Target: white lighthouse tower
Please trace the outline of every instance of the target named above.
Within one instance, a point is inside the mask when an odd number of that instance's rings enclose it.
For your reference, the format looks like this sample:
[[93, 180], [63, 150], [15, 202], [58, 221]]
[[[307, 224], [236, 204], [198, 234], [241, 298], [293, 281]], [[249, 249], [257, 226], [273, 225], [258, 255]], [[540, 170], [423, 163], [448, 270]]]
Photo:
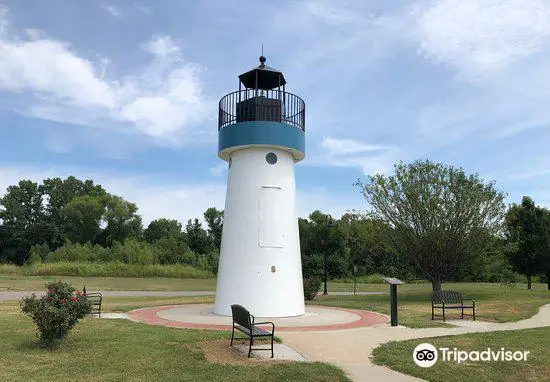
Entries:
[[223, 96], [219, 104], [219, 158], [229, 162], [229, 170], [214, 313], [222, 315], [231, 315], [231, 304], [240, 304], [259, 317], [282, 317], [302, 315], [305, 311], [297, 214], [294, 164], [305, 157], [305, 104], [301, 98], [284, 90], [286, 81], [282, 73], [265, 65], [266, 58], [261, 56], [259, 66], [239, 76], [239, 90]]

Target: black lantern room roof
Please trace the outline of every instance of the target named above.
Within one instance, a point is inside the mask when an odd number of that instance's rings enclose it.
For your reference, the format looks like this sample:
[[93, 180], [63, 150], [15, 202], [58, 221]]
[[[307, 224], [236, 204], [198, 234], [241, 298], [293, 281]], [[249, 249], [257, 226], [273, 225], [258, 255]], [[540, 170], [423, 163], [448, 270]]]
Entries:
[[269, 90], [282, 86], [286, 84], [283, 73], [275, 69], [265, 65], [266, 58], [264, 56], [260, 56], [259, 60], [261, 65], [243, 74], [239, 75], [239, 79], [246, 88]]

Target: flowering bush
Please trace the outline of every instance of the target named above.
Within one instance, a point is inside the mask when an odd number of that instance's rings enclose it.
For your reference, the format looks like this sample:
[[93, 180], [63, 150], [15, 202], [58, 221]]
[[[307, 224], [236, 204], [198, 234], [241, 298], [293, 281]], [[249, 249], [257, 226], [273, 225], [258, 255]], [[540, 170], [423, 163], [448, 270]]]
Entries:
[[91, 311], [91, 304], [83, 294], [77, 291], [70, 285], [59, 281], [46, 284], [47, 294], [41, 297], [37, 297], [34, 293], [31, 297], [25, 297], [21, 302], [21, 308], [23, 313], [31, 318], [37, 324], [40, 339], [43, 343], [50, 346], [54, 345], [57, 341], [65, 337], [78, 321]]

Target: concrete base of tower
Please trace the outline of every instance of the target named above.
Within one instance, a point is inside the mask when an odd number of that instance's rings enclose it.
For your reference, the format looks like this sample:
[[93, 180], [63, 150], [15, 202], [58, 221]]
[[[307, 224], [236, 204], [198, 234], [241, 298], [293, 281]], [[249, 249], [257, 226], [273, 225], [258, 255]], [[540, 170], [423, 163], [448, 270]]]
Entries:
[[231, 153], [230, 164], [218, 274], [214, 313], [221, 315], [231, 315], [231, 304], [241, 304], [254, 315], [260, 317], [286, 317], [303, 315], [305, 311], [297, 214], [294, 163], [293, 154], [277, 147], [264, 146], [241, 149]]

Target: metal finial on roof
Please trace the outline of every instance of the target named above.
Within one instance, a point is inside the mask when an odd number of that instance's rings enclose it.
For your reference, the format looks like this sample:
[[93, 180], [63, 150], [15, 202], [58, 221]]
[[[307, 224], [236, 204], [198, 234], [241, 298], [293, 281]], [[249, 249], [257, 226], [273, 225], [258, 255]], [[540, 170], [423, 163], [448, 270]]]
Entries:
[[266, 65], [266, 57], [262, 55], [259, 57], [260, 65], [245, 73], [239, 75], [240, 82], [247, 88], [268, 90], [280, 87], [286, 84], [283, 74], [279, 71]]

